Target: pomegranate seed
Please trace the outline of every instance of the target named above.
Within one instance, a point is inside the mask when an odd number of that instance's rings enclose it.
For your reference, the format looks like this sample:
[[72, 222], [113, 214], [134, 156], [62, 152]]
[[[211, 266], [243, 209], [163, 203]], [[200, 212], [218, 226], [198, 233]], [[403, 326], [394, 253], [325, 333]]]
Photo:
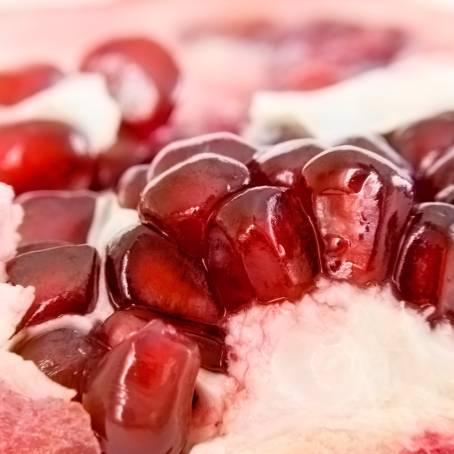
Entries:
[[87, 152], [85, 139], [71, 127], [63, 123], [47, 121], [30, 121], [0, 127], [0, 180], [13, 186], [17, 193], [40, 189], [81, 189], [89, 186], [92, 176], [92, 161]]
[[70, 245], [26, 253], [18, 256], [7, 263], [7, 271], [10, 283], [18, 285], [35, 287], [35, 299], [20, 323], [18, 329], [46, 321], [68, 313], [85, 314], [93, 310], [97, 297], [97, 286], [100, 263], [98, 254], [95, 249], [87, 245]]
[[311, 224], [302, 211], [296, 199], [288, 189], [265, 186], [244, 190], [221, 206], [211, 221], [208, 230], [208, 243], [207, 266], [210, 278], [218, 292], [221, 301], [229, 311], [233, 311], [256, 298], [263, 303], [283, 299], [297, 300], [311, 286], [318, 271], [318, 260], [314, 235]]
[[339, 146], [344, 145], [354, 146], [360, 148], [376, 153], [392, 162], [394, 164], [404, 169], [409, 169], [409, 165], [382, 137], [374, 135], [362, 135], [347, 138], [338, 143]]
[[154, 231], [143, 226], [136, 226], [116, 239], [109, 245], [107, 253], [106, 274], [110, 292], [115, 306], [125, 308], [135, 304], [146, 306], [161, 313], [199, 322], [211, 324], [217, 322], [221, 316], [220, 311], [214, 302], [208, 286], [202, 264], [198, 260], [189, 257], [179, 250], [177, 246]]
[[212, 153], [232, 158], [237, 160], [246, 165], [252, 161], [253, 157], [257, 150], [233, 133], [225, 132], [219, 132], [199, 136], [188, 139], [184, 139], [172, 142], [161, 150], [157, 154], [150, 166], [148, 177], [149, 180], [165, 171], [171, 167], [189, 158], [201, 153]]
[[419, 184], [422, 188], [421, 191], [424, 195], [426, 199], [432, 199], [434, 195], [443, 190], [445, 190], [454, 184], [454, 146], [448, 150], [422, 172]]
[[106, 320], [101, 327], [99, 335], [104, 342], [111, 347], [114, 347], [128, 337], [142, 328], [150, 321], [155, 319], [159, 319], [171, 325], [198, 344], [199, 349], [201, 356], [201, 364], [203, 368], [217, 372], [226, 371], [226, 347], [224, 343], [224, 339], [225, 333], [219, 328], [214, 326], [198, 324], [159, 315], [147, 309], [139, 308], [117, 311]]
[[143, 328], [120, 343], [107, 354], [92, 375], [87, 391], [83, 397], [83, 404], [91, 416], [94, 428], [100, 436], [103, 450], [106, 454], [141, 453], [168, 454], [180, 454], [187, 443], [191, 419], [191, 410], [196, 378], [201, 363], [196, 343], [180, 334], [172, 327], [158, 320], [153, 320]]
[[152, 149], [144, 142], [139, 141], [126, 133], [121, 132], [115, 144], [110, 148], [99, 154], [96, 158], [95, 172], [94, 181], [92, 187], [97, 190], [115, 187], [124, 171], [130, 167], [151, 160], [153, 153]]
[[167, 121], [173, 108], [173, 94], [179, 78], [179, 71], [174, 61], [165, 49], [157, 43], [145, 38], [132, 37], [112, 40], [92, 50], [84, 59], [81, 65], [82, 70], [101, 73], [106, 78], [108, 86], [112, 94], [119, 104], [121, 109], [125, 126], [140, 137], [145, 138], [154, 130]]
[[21, 194], [16, 200], [24, 209], [24, 219], [18, 230], [21, 236], [21, 246], [36, 243], [46, 243], [65, 242], [78, 244], [86, 242], [88, 234], [94, 215], [96, 204], [96, 194], [89, 191], [34, 191]]
[[436, 116], [418, 121], [409, 125], [396, 130], [388, 135], [388, 139], [392, 146], [399, 151], [402, 156], [416, 168], [424, 169], [429, 166], [450, 147], [454, 145], [454, 112], [446, 112]]
[[107, 348], [93, 336], [83, 334], [75, 329], [67, 328], [60, 328], [27, 339], [15, 347], [14, 351], [25, 359], [33, 361], [48, 377], [64, 386], [78, 390], [79, 394], [83, 392], [88, 378], [92, 370], [106, 352]]
[[139, 212], [142, 222], [154, 225], [172, 237], [185, 251], [194, 256], [201, 257], [205, 251], [205, 232], [207, 221], [215, 205], [222, 199], [248, 185], [250, 181], [249, 171], [245, 165], [233, 159], [210, 153], [204, 153], [193, 157], [174, 167], [149, 182], [142, 194], [139, 206]]
[[140, 195], [147, 183], [147, 176], [149, 165], [147, 164], [132, 166], [124, 173], [120, 179], [118, 186], [118, 198], [120, 206], [127, 208], [137, 209], [139, 203]]
[[53, 85], [60, 80], [63, 76], [62, 72], [54, 66], [47, 64], [34, 64], [18, 68], [11, 71], [0, 73], [0, 105], [13, 105]]
[[332, 148], [317, 156], [306, 164], [302, 171], [303, 195], [306, 211], [311, 217], [319, 233], [319, 242], [325, 272], [333, 279], [341, 279], [364, 285], [382, 281], [389, 276], [400, 236], [413, 202], [413, 191], [412, 184], [407, 175], [390, 162], [371, 152], [358, 148], [346, 146]]
[[454, 271], [454, 259], [452, 254], [454, 242], [454, 206], [448, 204], [432, 202], [420, 204], [415, 207], [409, 219], [396, 266], [393, 279], [400, 297], [412, 306], [423, 309], [432, 306], [435, 310], [434, 316], [441, 317], [446, 315], [453, 310], [454, 287], [451, 277]]
[[435, 201], [440, 202], [448, 203], [450, 204], [454, 204], [454, 184], [448, 186], [440, 191], [435, 195]]
[[316, 140], [307, 138], [308, 139], [297, 139], [283, 142], [273, 147], [268, 151], [262, 154], [258, 154], [256, 158], [260, 171], [265, 175], [270, 184], [288, 187], [294, 186], [299, 179], [302, 167], [313, 157], [323, 151], [323, 148]]

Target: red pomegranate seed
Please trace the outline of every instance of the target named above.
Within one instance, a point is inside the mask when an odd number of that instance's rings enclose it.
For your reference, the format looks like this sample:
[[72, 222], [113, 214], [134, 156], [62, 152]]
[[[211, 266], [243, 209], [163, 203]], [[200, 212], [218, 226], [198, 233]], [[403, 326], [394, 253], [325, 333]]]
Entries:
[[147, 309], [139, 308], [132, 308], [134, 309], [115, 311], [103, 324], [98, 335], [109, 347], [114, 347], [125, 339], [139, 330], [152, 320], [159, 319], [171, 325], [198, 344], [201, 357], [201, 364], [203, 368], [217, 372], [225, 371], [226, 367], [226, 347], [224, 343], [225, 333], [219, 328], [215, 326], [205, 325], [189, 322], [159, 315]]
[[121, 207], [136, 209], [139, 203], [140, 195], [147, 183], [147, 175], [149, 167], [149, 164], [143, 164], [130, 167], [121, 177], [118, 184], [118, 200]]
[[33, 191], [21, 194], [16, 200], [24, 209], [24, 219], [18, 230], [21, 236], [21, 246], [28, 245], [35, 243], [64, 242], [79, 244], [86, 242], [88, 233], [94, 216], [96, 204], [96, 194], [89, 191]]
[[381, 282], [389, 276], [400, 236], [413, 202], [413, 191], [412, 184], [407, 175], [387, 160], [365, 150], [348, 146], [333, 148], [322, 153], [306, 164], [302, 171], [303, 195], [306, 211], [311, 217], [319, 233], [319, 241], [324, 269], [330, 278], [346, 280], [361, 285]]
[[14, 351], [25, 359], [33, 361], [48, 377], [64, 386], [75, 389], [81, 394], [84, 390], [91, 371], [107, 351], [107, 347], [94, 337], [80, 332], [71, 328], [60, 328], [27, 339], [15, 347]]
[[263, 303], [283, 299], [297, 300], [311, 286], [318, 271], [318, 259], [314, 235], [311, 225], [296, 199], [288, 189], [265, 186], [244, 190], [222, 205], [209, 225], [208, 238], [207, 269], [213, 286], [217, 289], [220, 300], [229, 311], [234, 311], [239, 307], [256, 299]]
[[115, 187], [124, 171], [130, 167], [139, 164], [150, 161], [153, 155], [153, 150], [147, 143], [137, 140], [125, 132], [121, 132], [115, 144], [110, 148], [99, 154], [96, 158], [94, 181], [92, 185], [93, 189], [98, 190]]
[[87, 391], [83, 397], [83, 404], [91, 416], [93, 425], [101, 439], [103, 450], [106, 454], [142, 453], [165, 454], [180, 454], [186, 445], [190, 427], [192, 403], [196, 378], [200, 364], [200, 360], [197, 345], [185, 336], [180, 334], [172, 327], [158, 320], [153, 320], [143, 328], [120, 343], [107, 354], [92, 375]]
[[26, 253], [18, 256], [7, 263], [7, 273], [9, 277], [9, 282], [16, 285], [29, 286], [35, 286], [35, 299], [20, 323], [18, 329], [31, 325], [41, 323], [48, 320], [68, 313], [85, 314], [93, 310], [97, 297], [97, 286], [100, 263], [98, 254], [95, 249], [87, 245], [70, 245]]
[[175, 141], [171, 143], [158, 152], [150, 167], [148, 180], [162, 173], [171, 167], [189, 158], [201, 153], [212, 153], [232, 158], [237, 160], [246, 165], [252, 161], [253, 157], [257, 150], [235, 134], [228, 132], [217, 132], [186, 139]]
[[454, 184], [454, 146], [437, 159], [422, 172], [420, 181], [419, 183], [426, 198], [430, 200], [436, 194], [444, 190], [445, 191]]
[[5, 105], [13, 105], [53, 85], [60, 80], [63, 76], [62, 72], [54, 66], [47, 64], [34, 64], [14, 69], [10, 71], [0, 73], [0, 104]]
[[302, 167], [313, 157], [323, 151], [324, 148], [314, 139], [307, 138], [305, 139], [296, 139], [280, 143], [273, 147], [267, 152], [257, 155], [256, 160], [260, 170], [266, 177], [270, 184], [288, 187], [294, 186], [299, 179]]
[[340, 146], [342, 145], [353, 146], [367, 150], [376, 153], [384, 158], [388, 159], [389, 161], [403, 169], [409, 169], [409, 165], [402, 156], [397, 153], [382, 137], [374, 135], [363, 135], [357, 136], [349, 137], [336, 144]]
[[454, 112], [446, 112], [436, 116], [418, 121], [409, 125], [396, 130], [388, 135], [388, 139], [391, 145], [409, 162], [416, 168], [426, 169], [429, 166], [450, 147], [454, 145]]
[[219, 309], [214, 302], [208, 286], [202, 264], [196, 259], [186, 256], [176, 245], [152, 230], [142, 226], [137, 226], [112, 241], [107, 250], [106, 274], [110, 292], [115, 306], [125, 308], [136, 305], [146, 306], [161, 313], [194, 321], [211, 324], [218, 321], [221, 314]]
[[8, 125], [0, 126], [0, 180], [13, 186], [17, 193], [40, 189], [82, 189], [88, 187], [92, 178], [92, 159], [87, 153], [87, 146], [84, 138], [71, 127], [63, 123], [36, 120]]
[[249, 171], [245, 165], [233, 159], [210, 153], [203, 153], [187, 160], [150, 181], [142, 193], [139, 205], [139, 212], [142, 222], [154, 225], [175, 239], [184, 250], [194, 256], [201, 257], [205, 251], [205, 233], [207, 221], [215, 205], [224, 198], [248, 185], [250, 181]]
[[105, 76], [109, 88], [112, 94], [119, 103], [125, 125], [137, 135], [141, 137], [148, 137], [151, 132], [167, 121], [173, 108], [173, 96], [179, 77], [179, 71], [173, 59], [163, 47], [157, 43], [146, 38], [131, 37], [112, 40], [92, 50], [84, 59], [81, 65], [82, 71], [97, 72]]
[[394, 274], [393, 280], [400, 297], [412, 306], [423, 309], [432, 306], [435, 310], [434, 317], [443, 317], [454, 310], [454, 284], [451, 277], [454, 271], [454, 233], [453, 229], [454, 221], [454, 206], [447, 204], [434, 202], [417, 205], [410, 216], [404, 238], [401, 244], [400, 251]]

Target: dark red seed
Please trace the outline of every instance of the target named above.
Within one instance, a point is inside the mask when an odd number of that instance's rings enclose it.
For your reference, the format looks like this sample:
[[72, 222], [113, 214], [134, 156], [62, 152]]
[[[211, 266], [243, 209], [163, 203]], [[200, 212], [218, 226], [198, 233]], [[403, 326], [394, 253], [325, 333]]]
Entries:
[[121, 207], [136, 209], [139, 203], [140, 195], [147, 183], [147, 175], [149, 167], [149, 164], [143, 164], [130, 167], [121, 177], [118, 184], [118, 200]]
[[390, 143], [414, 168], [421, 169], [425, 169], [429, 166], [449, 148], [454, 145], [454, 112], [446, 112], [435, 116], [421, 120], [396, 130], [388, 135], [388, 139]]
[[173, 59], [161, 45], [147, 38], [135, 37], [129, 37], [112, 40], [92, 50], [84, 59], [81, 65], [82, 70], [101, 73], [106, 78], [109, 89], [120, 106], [125, 126], [141, 138], [146, 138], [153, 131], [167, 121], [173, 109], [174, 102], [173, 98], [175, 89], [179, 78], [179, 71]]
[[302, 167], [313, 157], [325, 149], [314, 139], [306, 138], [308, 139], [297, 139], [284, 142], [276, 145], [269, 150], [261, 154], [257, 154], [256, 160], [260, 170], [266, 177], [270, 184], [288, 187], [294, 186], [300, 177]]
[[85, 314], [93, 310], [97, 299], [98, 291], [97, 287], [100, 263], [99, 257], [95, 249], [87, 245], [70, 245], [26, 253], [18, 256], [7, 263], [7, 273], [9, 277], [9, 282], [16, 285], [29, 286], [35, 286], [35, 299], [18, 326], [18, 330], [26, 326], [37, 324], [69, 313], [76, 314]]
[[253, 160], [253, 156], [257, 150], [235, 134], [228, 132], [217, 132], [182, 140], [174, 141], [162, 149], [156, 156], [150, 166], [148, 180], [162, 173], [171, 167], [189, 158], [201, 153], [212, 153], [217, 154], [235, 159], [246, 165]]
[[83, 189], [89, 187], [92, 177], [92, 159], [88, 154], [86, 142], [82, 135], [66, 124], [55, 122], [38, 120], [0, 126], [0, 180], [13, 186], [17, 193], [41, 189]]
[[18, 345], [14, 347], [14, 351], [25, 359], [33, 361], [44, 374], [61, 385], [75, 389], [81, 394], [85, 389], [88, 377], [95, 366], [107, 351], [107, 347], [94, 337], [80, 332], [72, 328], [60, 328], [27, 338]]
[[21, 236], [21, 246], [35, 244], [33, 243], [65, 242], [78, 244], [85, 243], [94, 217], [96, 204], [96, 194], [89, 191], [32, 191], [20, 195], [16, 200], [24, 209], [24, 219], [18, 230]]
[[217, 372], [226, 371], [226, 358], [227, 354], [224, 339], [225, 333], [217, 326], [200, 324], [163, 316], [162, 314], [157, 314], [147, 309], [141, 308], [134, 308], [127, 310], [115, 311], [103, 324], [100, 329], [98, 334], [102, 341], [111, 347], [115, 346], [131, 335], [143, 327], [150, 321], [155, 319], [159, 319], [171, 325], [198, 344], [199, 349], [201, 356], [201, 364], [203, 368]]
[[415, 207], [409, 219], [403, 240], [401, 244], [399, 255], [394, 274], [393, 281], [400, 297], [412, 306], [421, 309], [433, 306], [434, 312], [433, 317], [444, 317], [454, 310], [454, 283], [452, 278], [454, 271], [454, 206], [448, 204], [432, 202], [420, 204]]
[[387, 159], [396, 165], [403, 169], [409, 169], [409, 165], [402, 156], [397, 153], [382, 137], [370, 134], [371, 135], [362, 135], [349, 137], [339, 142], [338, 145], [346, 145], [353, 146], [377, 153], [379, 155]]
[[97, 155], [96, 159], [94, 180], [92, 185], [93, 189], [98, 190], [115, 187], [124, 171], [131, 167], [151, 160], [154, 153], [150, 146], [145, 142], [140, 141], [122, 131], [118, 137], [116, 143], [106, 150]]
[[445, 190], [454, 184], [454, 147], [452, 147], [425, 169], [421, 176], [419, 184], [426, 198], [430, 200], [436, 194], [443, 190]]
[[306, 164], [302, 172], [303, 189], [302, 194], [306, 211], [311, 217], [318, 232], [323, 266], [326, 274], [333, 279], [340, 279], [363, 285], [381, 282], [390, 275], [400, 236], [413, 202], [413, 187], [408, 175], [390, 162], [371, 152], [350, 146], [334, 147], [317, 156]]
[[103, 450], [107, 454], [141, 454], [145, 453], [162, 454], [181, 454], [187, 442], [190, 428], [192, 404], [196, 377], [199, 370], [200, 360], [197, 345], [185, 336], [180, 334], [172, 327], [158, 320], [153, 320], [143, 328], [120, 343], [106, 355], [92, 375], [87, 391], [83, 396], [83, 405], [91, 415], [93, 427], [100, 436]]
[[155, 226], [173, 238], [186, 252], [197, 257], [202, 257], [205, 251], [205, 232], [208, 219], [215, 205], [228, 195], [236, 192], [249, 184], [250, 180], [250, 175], [246, 166], [233, 159], [210, 153], [204, 153], [193, 157], [153, 179], [148, 183], [141, 196], [139, 207], [139, 212], [142, 222]]
[[227, 311], [232, 311], [256, 299], [262, 303], [285, 299], [296, 300], [312, 285], [318, 270], [318, 256], [312, 226], [289, 189], [264, 186], [244, 190], [222, 205], [209, 224], [207, 266], [211, 281]]
[[222, 314], [214, 302], [207, 283], [203, 266], [199, 260], [186, 256], [176, 245], [152, 230], [142, 226], [137, 226], [112, 241], [107, 251], [106, 274], [110, 292], [115, 306], [125, 308], [135, 305], [146, 306], [160, 313], [194, 321], [211, 324], [216, 323]]
[[52, 65], [46, 64], [33, 64], [0, 73], [0, 104], [5, 105], [13, 105], [53, 85], [57, 82], [62, 79], [63, 75], [61, 71]]

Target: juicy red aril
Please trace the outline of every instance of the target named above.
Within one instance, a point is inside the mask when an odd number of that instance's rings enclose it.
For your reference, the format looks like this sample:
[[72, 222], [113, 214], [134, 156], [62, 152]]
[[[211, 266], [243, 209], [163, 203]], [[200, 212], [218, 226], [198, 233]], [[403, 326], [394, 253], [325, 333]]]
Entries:
[[257, 150], [238, 136], [228, 132], [217, 132], [172, 142], [161, 150], [156, 156], [150, 166], [148, 177], [150, 179], [162, 173], [171, 167], [189, 158], [201, 153], [212, 153], [217, 154], [235, 159], [246, 165], [252, 161], [254, 154]]
[[388, 139], [393, 147], [398, 150], [403, 157], [415, 167], [424, 169], [433, 163], [435, 159], [441, 155], [449, 148], [454, 145], [454, 112], [446, 112], [439, 115], [429, 118], [421, 120], [399, 129], [389, 134]]
[[208, 235], [208, 250], [206, 262], [210, 278], [222, 302], [229, 311], [233, 311], [256, 298], [261, 302], [270, 302], [281, 299], [296, 300], [311, 286], [318, 271], [318, 258], [312, 226], [289, 189], [264, 186], [244, 190], [222, 205], [209, 224]]
[[121, 177], [118, 184], [118, 200], [121, 207], [136, 209], [140, 199], [140, 195], [147, 183], [147, 176], [149, 165], [147, 164], [143, 164], [130, 167]]
[[142, 222], [154, 225], [175, 239], [182, 248], [192, 255], [200, 257], [205, 253], [205, 233], [207, 221], [215, 205], [224, 198], [248, 185], [250, 181], [249, 171], [245, 165], [233, 159], [209, 153], [204, 153], [193, 157], [174, 167], [149, 182], [142, 194], [139, 206], [139, 211]]
[[452, 278], [454, 271], [454, 206], [437, 202], [420, 204], [416, 206], [409, 219], [396, 266], [393, 279], [400, 297], [411, 305], [419, 308], [434, 307], [436, 317], [443, 317], [454, 309], [454, 284]]
[[0, 180], [13, 186], [16, 193], [40, 189], [82, 189], [89, 186], [92, 176], [92, 160], [87, 153], [85, 139], [71, 127], [63, 123], [37, 120], [7, 125], [0, 127]]
[[16, 285], [29, 286], [35, 286], [35, 299], [20, 323], [18, 329], [26, 326], [43, 322], [68, 313], [85, 314], [93, 310], [97, 297], [97, 286], [100, 263], [98, 254], [95, 249], [87, 245], [70, 245], [26, 253], [18, 256], [7, 263], [7, 273], [9, 277], [9, 282]]
[[24, 359], [33, 361], [49, 378], [64, 386], [75, 389], [81, 394], [84, 390], [89, 376], [92, 370], [106, 352], [107, 348], [93, 336], [87, 335], [71, 328], [62, 328], [36, 335], [23, 341], [14, 348], [15, 353], [21, 355]]
[[106, 274], [110, 292], [115, 306], [125, 308], [135, 305], [143, 305], [161, 313], [204, 323], [216, 323], [222, 314], [214, 302], [207, 283], [204, 270], [199, 260], [186, 256], [176, 245], [152, 230], [142, 226], [137, 226], [115, 239], [109, 246], [107, 251]]
[[53, 85], [60, 80], [63, 76], [60, 70], [53, 66], [48, 64], [33, 64], [9, 71], [0, 73], [0, 104], [5, 105], [12, 105], [19, 102], [32, 95]]
[[226, 365], [226, 347], [224, 341], [224, 332], [216, 326], [204, 325], [185, 321], [159, 315], [147, 309], [139, 308], [132, 308], [134, 309], [115, 311], [103, 324], [100, 329], [99, 336], [109, 346], [114, 347], [132, 334], [136, 332], [143, 327], [150, 321], [156, 319], [160, 319], [166, 323], [170, 324], [198, 344], [201, 357], [201, 366], [207, 369], [218, 372], [225, 371]]
[[437, 159], [429, 166], [423, 172], [419, 183], [423, 191], [427, 198], [432, 198], [433, 195], [443, 191], [449, 191], [449, 188], [454, 185], [454, 145], [452, 148], [446, 151], [447, 152]]
[[18, 230], [21, 236], [21, 246], [35, 243], [55, 242], [82, 243], [87, 242], [87, 236], [93, 220], [96, 204], [96, 194], [89, 191], [32, 191], [19, 196], [16, 200], [24, 209], [24, 219]]
[[313, 157], [323, 151], [322, 146], [313, 139], [296, 139], [280, 143], [264, 153], [257, 155], [256, 160], [258, 164], [260, 172], [265, 175], [270, 184], [288, 187], [294, 186], [299, 179], [302, 167]]
[[105, 76], [110, 91], [119, 104], [121, 109], [125, 126], [129, 128], [140, 137], [147, 137], [154, 130], [166, 122], [173, 108], [173, 93], [179, 79], [179, 71], [174, 61], [165, 49], [157, 43], [145, 38], [132, 37], [113, 40], [94, 49], [86, 56], [81, 65], [82, 70], [100, 73]]
[[185, 336], [180, 334], [172, 327], [158, 320], [154, 320], [116, 346], [106, 355], [92, 375], [87, 391], [83, 397], [83, 404], [91, 416], [94, 428], [101, 438], [103, 450], [106, 454], [141, 454], [145, 453], [162, 454], [180, 454], [186, 445], [190, 427], [192, 403], [196, 378], [200, 364], [200, 359], [197, 345]]
[[361, 136], [355, 136], [346, 138], [337, 144], [340, 145], [346, 145], [358, 147], [375, 153], [387, 159], [396, 165], [404, 169], [410, 168], [408, 164], [382, 137], [374, 135], [363, 135]]
[[128, 134], [121, 132], [118, 137], [116, 143], [106, 150], [97, 155], [94, 172], [94, 180], [92, 186], [96, 190], [115, 187], [121, 176], [125, 170], [132, 166], [146, 162], [152, 159], [153, 152], [147, 143], [139, 141]]
[[324, 270], [330, 278], [346, 280], [363, 285], [384, 281], [389, 275], [400, 236], [413, 202], [413, 191], [411, 182], [406, 175], [388, 161], [368, 151], [353, 147], [344, 146], [331, 149], [317, 156], [306, 164], [302, 171], [303, 195], [306, 211], [311, 217], [319, 234], [319, 242]]

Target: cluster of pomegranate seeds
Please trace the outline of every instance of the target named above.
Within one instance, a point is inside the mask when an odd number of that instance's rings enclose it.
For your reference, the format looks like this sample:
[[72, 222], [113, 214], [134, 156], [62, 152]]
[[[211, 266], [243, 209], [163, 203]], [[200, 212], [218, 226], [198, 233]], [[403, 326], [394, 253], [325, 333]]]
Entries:
[[128, 310], [120, 310], [115, 312], [104, 322], [99, 331], [98, 335], [101, 340], [110, 347], [114, 347], [120, 343], [125, 339], [139, 330], [152, 320], [156, 319], [160, 319], [173, 326], [198, 344], [201, 357], [201, 366], [206, 369], [218, 372], [226, 369], [226, 358], [227, 354], [224, 339], [225, 334], [222, 329], [214, 325], [206, 325], [190, 322], [180, 319], [167, 317], [143, 308], [136, 307]]
[[106, 277], [115, 307], [128, 308], [134, 304], [141, 305], [165, 314], [198, 322], [211, 324], [217, 322], [222, 314], [215, 302], [209, 288], [201, 261], [186, 255], [179, 249], [177, 245], [156, 232], [144, 226], [137, 226], [112, 241], [108, 248], [106, 266]]
[[37, 120], [0, 126], [0, 180], [14, 187], [17, 194], [27, 191], [41, 189], [81, 189], [86, 188], [91, 184], [93, 161], [88, 152], [86, 140], [81, 134], [66, 124], [57, 122]]
[[37, 63], [13, 69], [6, 72], [0, 72], [0, 105], [13, 105], [53, 85], [63, 78], [62, 72], [57, 68], [49, 64]]
[[310, 215], [319, 234], [319, 242], [324, 270], [331, 278], [347, 280], [360, 285], [382, 282], [389, 277], [398, 243], [408, 215], [413, 203], [413, 190], [412, 183], [405, 174], [387, 160], [381, 158], [376, 154], [354, 147], [342, 146], [330, 149], [318, 155], [306, 164], [302, 171], [302, 193], [306, 210]]
[[78, 390], [79, 396], [85, 389], [88, 378], [94, 368], [107, 351], [107, 347], [94, 336], [85, 334], [73, 328], [60, 328], [28, 338], [16, 345], [14, 351], [27, 360], [33, 361], [43, 373], [61, 385]]
[[139, 207], [139, 213], [143, 223], [154, 225], [175, 239], [182, 248], [194, 256], [202, 256], [205, 248], [205, 232], [207, 221], [216, 203], [231, 194], [247, 186], [250, 182], [250, 175], [246, 166], [233, 159], [209, 153], [202, 153], [185, 161], [150, 181], [145, 188], [141, 196]]
[[431, 316], [437, 318], [443, 318], [453, 312], [454, 283], [452, 279], [454, 263], [453, 247], [454, 241], [454, 206], [442, 203], [430, 202], [417, 205], [414, 209], [409, 219], [397, 262], [394, 277], [394, 281], [400, 296], [408, 303], [423, 310], [429, 306], [435, 307], [435, 311]]
[[119, 104], [122, 114], [125, 127], [141, 138], [146, 138], [157, 128], [167, 121], [173, 109], [174, 101], [173, 96], [179, 77], [179, 71], [173, 59], [165, 49], [157, 43], [148, 39], [136, 37], [137, 38], [123, 38], [110, 41], [92, 50], [82, 61], [80, 68], [84, 71], [100, 73], [105, 76], [110, 91]]
[[127, 452], [137, 454], [147, 452], [173, 454], [181, 454], [186, 444], [190, 428], [191, 412], [196, 378], [200, 365], [200, 357], [197, 346], [192, 340], [176, 331], [173, 327], [158, 320], [153, 320], [139, 330], [127, 337], [108, 352], [92, 375], [86, 391], [83, 396], [83, 404], [90, 414], [94, 428], [101, 438], [103, 449], [110, 454]]
[[66, 245], [21, 254], [7, 262], [7, 273], [11, 284], [35, 287], [35, 297], [34, 301], [24, 316], [18, 328], [39, 323], [70, 313], [85, 314], [93, 310], [99, 292], [97, 287], [100, 264], [100, 260], [97, 251], [89, 245]]
[[84, 190], [79, 191], [33, 191], [25, 193], [16, 198], [16, 203], [21, 205], [24, 211], [24, 217], [19, 229], [21, 237], [21, 246], [29, 246], [33, 244], [63, 242], [78, 244], [85, 243], [93, 220], [96, 204], [96, 193]]

